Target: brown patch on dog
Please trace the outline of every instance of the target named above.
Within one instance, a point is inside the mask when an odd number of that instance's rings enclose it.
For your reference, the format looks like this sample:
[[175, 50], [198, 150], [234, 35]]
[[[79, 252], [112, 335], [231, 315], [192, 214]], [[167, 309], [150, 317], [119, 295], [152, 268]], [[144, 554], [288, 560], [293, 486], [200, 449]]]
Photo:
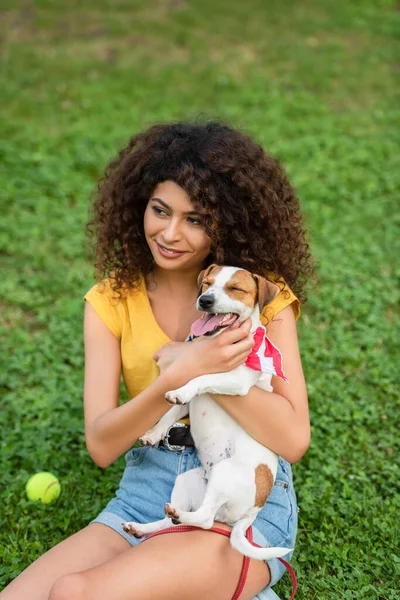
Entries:
[[272, 489], [274, 482], [273, 476], [271, 471], [265, 464], [259, 464], [255, 470], [255, 479], [256, 489], [255, 502], [255, 506], [259, 507], [263, 507]]
[[203, 292], [203, 283], [207, 283], [209, 288], [215, 281], [217, 274], [221, 271], [222, 267], [215, 264], [212, 264], [204, 270], [200, 272], [197, 281], [198, 286], [199, 290], [199, 294]]
[[257, 286], [251, 273], [245, 270], [237, 270], [232, 276], [224, 285], [224, 289], [227, 295], [231, 298], [238, 301], [253, 309], [257, 301]]

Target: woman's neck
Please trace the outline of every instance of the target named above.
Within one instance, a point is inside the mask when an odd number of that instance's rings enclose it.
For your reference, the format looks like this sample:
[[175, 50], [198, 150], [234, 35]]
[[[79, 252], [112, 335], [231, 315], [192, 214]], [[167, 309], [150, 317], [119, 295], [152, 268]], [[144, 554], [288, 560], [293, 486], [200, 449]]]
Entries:
[[197, 291], [197, 284], [198, 272], [193, 270], [191, 271], [168, 271], [155, 267], [153, 271], [146, 277], [146, 283], [149, 291], [158, 288], [164, 292], [174, 295], [179, 294], [186, 295], [193, 294], [193, 292]]

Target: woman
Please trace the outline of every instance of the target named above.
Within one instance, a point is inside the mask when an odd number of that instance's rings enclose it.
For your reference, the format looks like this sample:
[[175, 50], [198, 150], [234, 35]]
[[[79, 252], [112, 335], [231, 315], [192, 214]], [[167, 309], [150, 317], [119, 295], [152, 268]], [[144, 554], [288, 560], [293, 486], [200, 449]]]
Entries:
[[[253, 387], [246, 397], [214, 395], [214, 399], [255, 439], [280, 455], [279, 468], [273, 491], [253, 525], [254, 541], [262, 546], [294, 546], [298, 514], [289, 463], [299, 460], [308, 447], [310, 432], [306, 390], [300, 358], [295, 324], [303, 294], [303, 282], [313, 269], [302, 226], [298, 201], [281, 166], [247, 135], [215, 121], [203, 124], [181, 123], [155, 125], [135, 136], [108, 167], [98, 186], [89, 232], [96, 240], [96, 267], [101, 281], [86, 294], [84, 322], [85, 358], [84, 410], [87, 447], [91, 458], [104, 469], [125, 452], [127, 465], [117, 494], [93, 522], [43, 555], [5, 589], [0, 600], [125, 599], [231, 599], [236, 589], [243, 559], [224, 536], [201, 530], [157, 536], [143, 543], [123, 532], [122, 521], [150, 522], [161, 518], [177, 474], [200, 465], [188, 428], [176, 427], [169, 433], [173, 444], [183, 432], [178, 451], [169, 450], [167, 441], [150, 448], [131, 448], [170, 408], [164, 395], [202, 374], [229, 371], [244, 362], [253, 345], [249, 321], [224, 331], [220, 336], [186, 342], [192, 322], [201, 316], [195, 308], [198, 274], [211, 262], [242, 267], [276, 281], [282, 292], [261, 314], [270, 339], [282, 352], [288, 385], [273, 376], [273, 393]], [[277, 597], [270, 588], [285, 572], [278, 559], [266, 562], [252, 560], [241, 599]], [[121, 371], [130, 400], [118, 407], [119, 386]], [[229, 531], [227, 524], [216, 524]]]

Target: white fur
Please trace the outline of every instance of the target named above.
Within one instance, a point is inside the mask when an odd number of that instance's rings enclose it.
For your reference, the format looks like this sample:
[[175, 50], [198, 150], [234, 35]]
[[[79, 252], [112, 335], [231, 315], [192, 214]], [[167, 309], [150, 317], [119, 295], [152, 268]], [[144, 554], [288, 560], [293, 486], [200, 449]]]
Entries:
[[[187, 405], [190, 401], [190, 428], [203, 467], [188, 471], [178, 476], [171, 497], [171, 504], [166, 505], [166, 518], [149, 524], [125, 523], [124, 529], [139, 537], [172, 526], [171, 517], [185, 525], [193, 525], [207, 529], [212, 527], [214, 521], [220, 521], [232, 526], [231, 543], [239, 552], [252, 558], [267, 560], [287, 554], [291, 548], [256, 548], [249, 543], [245, 536], [246, 530], [254, 521], [261, 508], [255, 506], [256, 487], [255, 482], [255, 469], [260, 465], [267, 465], [275, 480], [278, 463], [277, 455], [247, 434], [208, 394], [245, 395], [255, 385], [272, 392], [270, 384], [271, 376], [252, 370], [243, 364], [231, 372], [200, 376], [179, 389], [168, 392], [166, 396], [169, 402], [176, 404], [158, 423], [141, 438], [142, 443], [154, 444], [163, 439], [169, 426], [188, 413]], [[205, 293], [214, 295], [213, 313], [233, 312], [240, 315], [239, 323], [250, 317], [252, 321], [252, 333], [259, 325], [259, 308], [257, 303], [253, 309], [229, 297], [223, 289], [225, 284], [238, 269], [233, 267], [223, 267], [216, 277], [214, 283]]]

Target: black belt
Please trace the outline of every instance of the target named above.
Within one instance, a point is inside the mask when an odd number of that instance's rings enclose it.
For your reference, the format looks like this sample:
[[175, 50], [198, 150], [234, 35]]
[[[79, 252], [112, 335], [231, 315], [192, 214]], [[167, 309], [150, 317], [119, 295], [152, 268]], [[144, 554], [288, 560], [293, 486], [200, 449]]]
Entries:
[[194, 447], [195, 445], [192, 436], [190, 432], [190, 427], [184, 423], [176, 422], [168, 429], [164, 439], [159, 442], [159, 445], [165, 447], [169, 450], [174, 451], [181, 451], [185, 449], [185, 447]]

